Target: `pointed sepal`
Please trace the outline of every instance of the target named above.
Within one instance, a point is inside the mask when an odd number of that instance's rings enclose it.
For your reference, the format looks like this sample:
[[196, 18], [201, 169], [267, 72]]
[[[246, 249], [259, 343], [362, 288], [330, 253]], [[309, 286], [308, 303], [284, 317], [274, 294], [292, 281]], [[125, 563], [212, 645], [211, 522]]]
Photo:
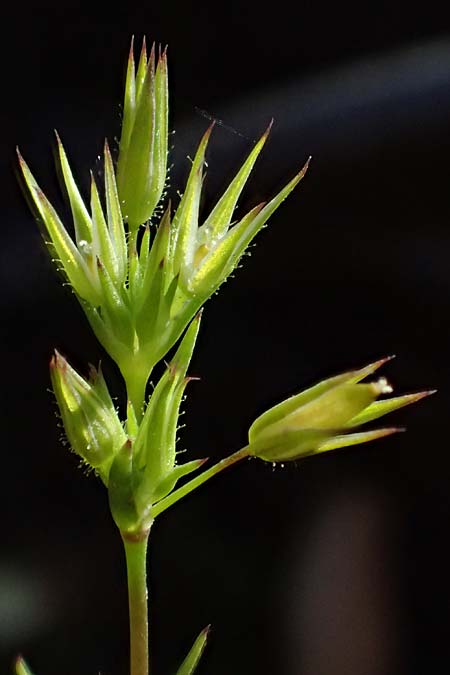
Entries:
[[430, 390], [382, 400], [374, 402], [359, 414], [350, 420], [346, 426], [350, 428], [356, 427], [379, 418], [394, 411], [409, 405], [436, 393], [436, 390]]
[[273, 119], [268, 127], [248, 156], [240, 169], [204, 223], [199, 229], [197, 239], [197, 245], [199, 246], [203, 244], [207, 246], [211, 240], [214, 241], [223, 237], [228, 230], [239, 198], [259, 155], [265, 144], [270, 132], [273, 123]]
[[60, 166], [71, 208], [75, 231], [77, 245], [84, 241], [92, 245], [92, 222], [83, 200], [77, 186], [72, 173], [66, 153], [58, 133], [55, 131], [57, 143]]
[[57, 262], [78, 295], [95, 306], [100, 302], [100, 290], [95, 278], [95, 266], [93, 261], [92, 244], [83, 239], [79, 250], [75, 244], [62, 223], [56, 211], [40, 188], [28, 166], [17, 149], [18, 157], [25, 183], [32, 198], [40, 218], [50, 239], [50, 245], [56, 255]]
[[229, 229], [225, 236], [215, 241], [198, 261], [195, 269], [191, 269], [191, 273], [184, 281], [186, 291], [195, 295], [210, 296], [236, 268], [242, 256], [250, 243], [265, 225], [271, 216], [303, 178], [309, 165], [309, 160], [302, 169], [269, 203], [257, 205], [235, 225]]

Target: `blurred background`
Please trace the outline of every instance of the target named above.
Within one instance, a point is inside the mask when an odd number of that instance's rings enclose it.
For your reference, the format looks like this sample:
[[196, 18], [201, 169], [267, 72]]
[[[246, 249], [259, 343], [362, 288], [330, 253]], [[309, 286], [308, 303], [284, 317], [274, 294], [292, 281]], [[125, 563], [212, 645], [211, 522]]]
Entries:
[[15, 654], [22, 652], [38, 675], [123, 674], [128, 670], [127, 601], [121, 541], [109, 516], [105, 491], [92, 475], [86, 478], [60, 443], [48, 374], [48, 359], [55, 346], [81, 371], [101, 359], [112, 391], [123, 393], [119, 375], [97, 344], [76, 301], [55, 273], [16, 180], [14, 147], [17, 143], [40, 183], [62, 213], [66, 213], [53, 164], [53, 128], [58, 128], [83, 189], [87, 189], [90, 168], [96, 169], [105, 135], [113, 144], [119, 133], [124, 71], [131, 35], [169, 44], [172, 141], [171, 195], [182, 189], [196, 144], [212, 117], [219, 118], [209, 150], [203, 213], [208, 211], [273, 115], [274, 129], [239, 207], [243, 210], [274, 194], [312, 154], [309, 174], [273, 218], [234, 277], [207, 306], [191, 373], [202, 378], [189, 386], [181, 443], [193, 457], [221, 458], [245, 444], [249, 423], [267, 407], [319, 379], [393, 353], [399, 356], [383, 370], [399, 393], [438, 387], [438, 395], [396, 415], [393, 423], [408, 426], [408, 434], [277, 468], [252, 461], [221, 476], [163, 516], [154, 528], [149, 563], [154, 674], [173, 674], [200, 628], [212, 623], [211, 641], [198, 675], [416, 675], [449, 670], [450, 462], [448, 449], [450, 293], [450, 24], [436, 8], [401, 3], [236, 3], [168, 2], [127, 5], [11, 4], [2, 10], [1, 64], [3, 100], [0, 113], [3, 131], [0, 158], [2, 213], [1, 278], [3, 414], [0, 504], [3, 524], [0, 548], [0, 670], [8, 674]]

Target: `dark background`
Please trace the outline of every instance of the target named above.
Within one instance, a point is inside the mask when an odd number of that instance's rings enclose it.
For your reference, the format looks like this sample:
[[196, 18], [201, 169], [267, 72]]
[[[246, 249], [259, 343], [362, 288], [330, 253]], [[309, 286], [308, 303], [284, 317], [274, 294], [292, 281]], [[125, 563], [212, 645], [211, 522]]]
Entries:
[[[207, 306], [191, 372], [202, 379], [190, 386], [181, 444], [195, 457], [218, 459], [245, 444], [248, 426], [262, 410], [318, 379], [392, 353], [399, 355], [384, 371], [399, 392], [438, 387], [439, 395], [395, 416], [394, 423], [408, 426], [408, 434], [275, 469], [253, 461], [216, 479], [162, 517], [155, 527], [150, 555], [154, 675], [173, 673], [201, 627], [212, 622], [211, 641], [198, 675], [416, 675], [449, 670], [449, 525], [450, 521], [448, 423], [450, 392], [448, 373], [450, 334], [450, 26], [438, 4], [422, 3], [420, 12], [403, 3], [272, 3], [158, 3], [154, 1], [127, 6], [14, 5], [2, 11], [1, 277], [3, 422], [1, 428], [0, 667], [7, 674], [15, 654], [22, 651], [38, 675], [125, 674], [128, 666], [126, 585], [120, 540], [109, 516], [105, 492], [99, 482], [77, 470], [77, 460], [60, 445], [47, 369], [50, 352], [56, 345], [80, 370], [104, 357], [75, 299], [55, 274], [15, 178], [14, 147], [17, 142], [47, 194], [61, 207], [52, 157], [53, 128], [57, 126], [84, 187], [107, 134], [110, 140], [119, 134], [123, 76], [131, 34], [169, 44], [173, 145], [172, 194], [182, 187], [195, 146], [208, 123], [198, 108], [224, 121], [213, 133], [204, 203], [205, 214], [273, 115], [275, 127], [240, 206], [245, 209], [272, 195], [313, 154], [309, 175], [273, 218], [237, 274]], [[118, 372], [103, 358], [110, 388], [122, 392]]]

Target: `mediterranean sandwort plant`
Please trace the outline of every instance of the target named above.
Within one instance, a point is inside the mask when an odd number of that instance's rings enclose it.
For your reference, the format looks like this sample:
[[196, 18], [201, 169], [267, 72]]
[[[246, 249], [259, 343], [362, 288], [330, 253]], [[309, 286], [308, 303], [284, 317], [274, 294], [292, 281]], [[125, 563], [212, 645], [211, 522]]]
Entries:
[[[190, 379], [189, 367], [201, 321], [203, 306], [235, 269], [250, 243], [305, 175], [308, 161], [271, 200], [256, 205], [243, 216], [236, 217], [235, 208], [253, 167], [267, 139], [271, 126], [263, 133], [210, 213], [205, 216], [200, 209], [206, 150], [214, 124], [207, 129], [194, 156], [184, 192], [174, 207], [167, 196], [169, 113], [167, 53], [153, 47], [148, 54], [144, 41], [137, 65], [132, 42], [128, 63], [123, 109], [123, 120], [117, 162], [113, 161], [107, 142], [103, 152], [104, 180], [100, 186], [92, 174], [89, 204], [80, 193], [61, 140], [57, 135], [58, 160], [74, 223], [64, 224], [18, 152], [23, 179], [52, 258], [70, 285], [100, 343], [120, 369], [127, 391], [126, 417], [121, 419], [100, 367], [82, 375], [75, 371], [63, 355], [55, 351], [50, 362], [50, 378], [69, 445], [105, 486], [113, 519], [123, 542], [127, 566], [130, 638], [130, 675], [149, 675], [152, 670], [149, 656], [147, 552], [151, 528], [164, 512], [221, 471], [250, 457], [275, 464], [374, 440], [398, 431], [395, 427], [366, 429], [363, 425], [426, 396], [430, 391], [380, 399], [393, 391], [383, 376], [366, 383], [388, 359], [381, 359], [366, 366], [326, 379], [278, 404], [257, 418], [249, 428], [247, 445], [208, 468], [206, 458], [192, 458], [181, 464], [176, 445], [180, 406]], [[193, 674], [207, 642], [207, 627], [201, 631], [178, 671], [178, 675]], [[148, 386], [152, 370], [163, 360], [167, 366], [151, 393]], [[16, 663], [16, 675], [29, 675], [31, 671], [20, 656]]]

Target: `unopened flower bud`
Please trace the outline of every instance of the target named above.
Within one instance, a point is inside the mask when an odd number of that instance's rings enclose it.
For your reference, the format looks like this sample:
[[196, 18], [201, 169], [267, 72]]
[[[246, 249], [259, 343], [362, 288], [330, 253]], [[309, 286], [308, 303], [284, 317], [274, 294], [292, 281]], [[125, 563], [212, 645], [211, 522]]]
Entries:
[[375, 400], [381, 395], [393, 392], [384, 376], [373, 383], [360, 383], [361, 380], [372, 373], [388, 359], [383, 359], [356, 371], [350, 371], [339, 376], [327, 379], [279, 404], [262, 415], [254, 422], [249, 431], [249, 453], [267, 461], [285, 461], [320, 452], [370, 441], [398, 431], [395, 427], [355, 433], [348, 433], [351, 429], [418, 400], [433, 392], [422, 392], [379, 401]]
[[57, 351], [50, 361], [50, 372], [54, 391], [61, 415], [67, 437], [74, 451], [89, 465], [98, 471], [103, 481], [107, 484], [110, 467], [115, 456], [126, 440], [126, 436], [112, 401], [101, 372], [92, 369], [90, 381], [86, 380], [79, 375]]
[[168, 111], [167, 60], [165, 52], [161, 54], [155, 68], [155, 55], [153, 46], [148, 60], [144, 41], [136, 74], [135, 68], [132, 43], [129, 59], [125, 91], [122, 131], [119, 151], [117, 180], [122, 211], [130, 230], [135, 230], [151, 217], [162, 196], [166, 182], [168, 141]]

